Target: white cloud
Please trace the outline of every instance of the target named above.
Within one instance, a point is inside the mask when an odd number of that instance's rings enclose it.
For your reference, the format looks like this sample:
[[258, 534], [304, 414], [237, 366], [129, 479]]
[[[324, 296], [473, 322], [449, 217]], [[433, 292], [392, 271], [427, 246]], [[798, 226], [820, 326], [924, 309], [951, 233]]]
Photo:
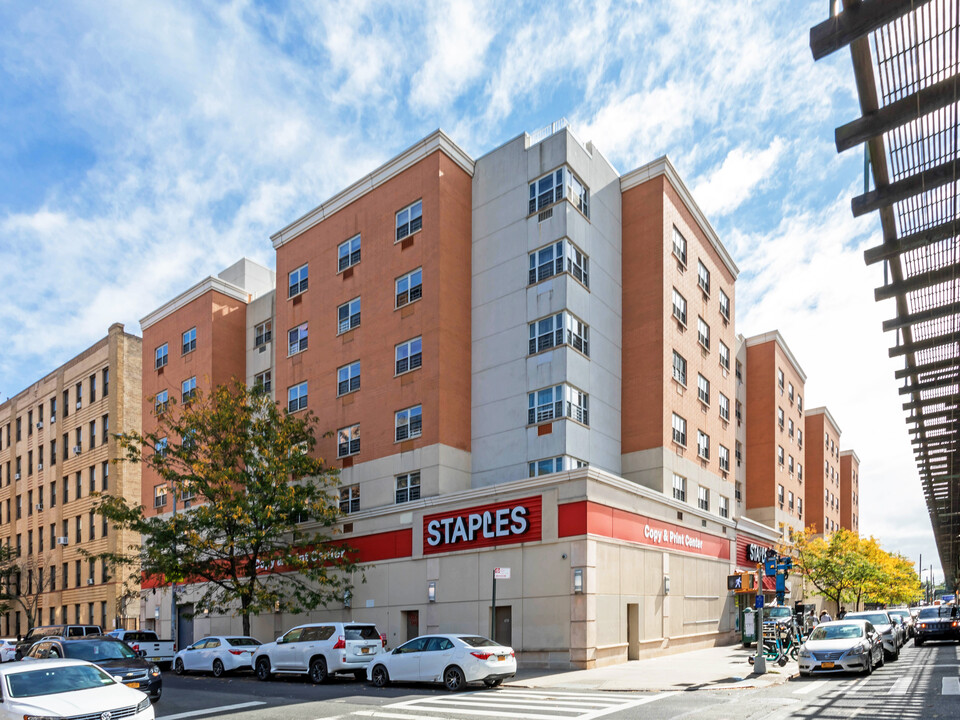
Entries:
[[752, 151], [739, 146], [729, 152], [719, 167], [714, 170], [708, 178], [701, 181], [694, 190], [694, 194], [701, 209], [710, 216], [726, 215], [734, 211], [750, 198], [752, 193], [767, 180], [770, 173], [779, 163], [785, 150], [785, 143], [782, 138], [776, 137], [766, 149]]

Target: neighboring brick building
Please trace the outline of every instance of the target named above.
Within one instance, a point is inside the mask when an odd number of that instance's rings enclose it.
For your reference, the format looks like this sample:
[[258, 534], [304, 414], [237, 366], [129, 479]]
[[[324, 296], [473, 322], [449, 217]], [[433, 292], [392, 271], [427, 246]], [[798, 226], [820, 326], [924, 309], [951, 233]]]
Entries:
[[813, 526], [817, 534], [828, 535], [840, 527], [842, 496], [840, 478], [841, 455], [840, 450], [840, 439], [841, 431], [837, 423], [825, 406], [806, 410], [805, 425], [807, 432], [808, 442], [805, 452], [806, 462], [809, 469], [806, 492], [808, 511], [806, 526]]
[[[79, 550], [95, 553], [123, 551], [138, 539], [132, 532], [115, 530], [94, 513], [94, 492], [118, 493], [135, 504], [140, 502], [140, 466], [114, 462], [123, 455], [113, 434], [140, 431], [141, 340], [124, 332], [122, 324], [113, 324], [106, 337], [21, 392], [0, 405], [0, 542], [20, 548], [22, 571], [19, 590], [32, 601], [39, 594], [35, 624], [74, 622], [101, 624], [105, 629], [138, 623], [137, 587], [124, 588], [124, 578], [111, 575], [100, 561], [88, 559]], [[16, 600], [3, 618], [3, 634], [13, 637], [28, 630], [24, 609]]]
[[854, 450], [845, 450], [840, 452], [840, 490], [838, 494], [840, 499], [840, 526], [859, 534], [859, 472], [860, 462], [859, 458]]

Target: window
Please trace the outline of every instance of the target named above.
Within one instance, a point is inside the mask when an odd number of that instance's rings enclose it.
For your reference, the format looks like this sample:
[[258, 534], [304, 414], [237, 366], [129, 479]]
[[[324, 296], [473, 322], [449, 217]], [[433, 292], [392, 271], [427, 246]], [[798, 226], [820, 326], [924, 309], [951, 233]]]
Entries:
[[779, 504], [782, 509], [784, 502], [784, 498], [785, 492], [783, 484], [778, 485], [778, 491], [777, 495]]
[[[75, 519], [75, 528], [76, 530], [75, 539], [78, 544], [82, 541], [82, 519], [79, 514]], [[78, 584], [79, 582], [79, 571], [80, 561], [77, 561], [78, 573]]]
[[343, 457], [358, 454], [360, 449], [360, 441], [359, 424], [346, 427], [338, 430], [338, 457]]
[[687, 305], [686, 300], [674, 287], [673, 292], [673, 315], [681, 324], [685, 326], [687, 322]]
[[718, 400], [720, 417], [729, 423], [730, 418], [729, 399], [722, 393], [718, 393]]
[[419, 200], [414, 203], [404, 208], [396, 213], [396, 242], [420, 230], [422, 226], [422, 200]]
[[167, 484], [162, 484], [160, 485], [156, 485], [154, 489], [154, 508], [164, 507], [167, 502]]
[[721, 444], [722, 445], [718, 445], [718, 460], [720, 469], [725, 472], [729, 472], [730, 468], [729, 449]]
[[702, 510], [709, 511], [709, 489], [702, 486], [698, 486], [698, 508]]
[[[95, 511], [91, 510], [88, 517], [88, 539], [91, 540], [95, 539]], [[93, 563], [96, 561], [92, 558], [89, 562]]]
[[697, 381], [698, 393], [698, 398], [703, 404], [708, 405], [710, 404], [710, 382], [703, 375], [698, 373]]
[[255, 375], [253, 386], [254, 390], [264, 393], [269, 393], [272, 389], [272, 371], [268, 370]]
[[685, 447], [687, 443], [686, 424], [686, 420], [675, 413], [672, 416], [672, 440], [679, 445]]
[[778, 465], [783, 466], [784, 464], [784, 459], [785, 455], [783, 447], [778, 445], [777, 450], [777, 457]]
[[740, 466], [742, 461], [742, 443], [739, 441], [735, 441], [735, 457], [737, 466]]
[[107, 491], [109, 488], [109, 461], [104, 461], [101, 466], [101, 491]]
[[288, 332], [288, 357], [306, 350], [308, 346], [308, 323], [303, 323], [295, 327]]
[[109, 393], [109, 368], [102, 369], [102, 391], [101, 398], [107, 397]]
[[798, 480], [802, 481], [803, 477], [803, 470], [802, 465], [798, 461], [797, 466], [797, 474]]
[[344, 366], [338, 369], [338, 376], [337, 395], [340, 396], [360, 389], [360, 362], [356, 362], [349, 365]]
[[710, 295], [710, 273], [706, 266], [698, 258], [698, 285], [706, 295]]
[[797, 398], [797, 407], [798, 411], [802, 413], [803, 409], [803, 405], [802, 398], [798, 393]]
[[399, 278], [395, 282], [396, 308], [402, 307], [418, 300], [422, 297], [422, 267], [417, 269]]
[[566, 416], [574, 419], [589, 426], [588, 395], [581, 391], [568, 385], [557, 385], [557, 386], [528, 393], [528, 424], [535, 424], [550, 421]]
[[196, 328], [192, 328], [182, 334], [182, 354], [186, 354], [196, 349]]
[[798, 517], [802, 518], [803, 501], [802, 498], [798, 497], [797, 500], [797, 509]]
[[[165, 343], [155, 349], [155, 369], [159, 369], [168, 364], [168, 344]], [[64, 415], [67, 416], [67, 403], [65, 398], [64, 405]]]
[[709, 459], [710, 455], [710, 439], [708, 435], [698, 429], [698, 455], [703, 459]]
[[589, 327], [570, 313], [565, 312], [533, 322], [529, 324], [529, 343], [528, 350], [529, 354], [534, 354], [562, 344], [567, 344], [589, 357]]
[[687, 264], [687, 241], [675, 226], [673, 228], [673, 253], [684, 266]]
[[92, 405], [96, 400], [96, 386], [97, 378], [95, 373], [89, 377], [88, 387], [89, 391], [89, 400]]
[[360, 322], [361, 303], [359, 297], [358, 297], [338, 307], [338, 334], [344, 333], [358, 326]]
[[738, 399], [735, 403], [735, 411], [736, 419], [739, 426], [742, 421], [742, 404]]
[[687, 361], [679, 353], [674, 350], [673, 353], [673, 378], [682, 385], [686, 387], [687, 371]]
[[801, 429], [797, 428], [797, 437], [798, 445], [801, 449], [802, 448], [803, 442], [803, 432]]
[[578, 459], [565, 456], [543, 459], [528, 463], [528, 476], [532, 478], [566, 470], [571, 470], [579, 468], [586, 467], [587, 463]]
[[[159, 439], [155, 445], [155, 453], [161, 457], [165, 456], [168, 445], [168, 439], [165, 437]], [[77, 497], [79, 498], [81, 493], [81, 489], [79, 483], [79, 472], [77, 476], [78, 481], [77, 492]]]
[[338, 272], [341, 272], [349, 267], [358, 264], [361, 258], [361, 235], [357, 234], [356, 236], [342, 243], [338, 247]]
[[95, 466], [91, 466], [88, 470], [89, 484], [89, 489], [90, 493], [96, 492], [96, 487]]
[[783, 408], [778, 407], [777, 416], [777, 420], [779, 428], [783, 430], [784, 424], [784, 419], [785, 417]]
[[792, 383], [788, 383], [788, 392], [787, 392], [790, 404], [792, 405], [794, 398], [795, 391], [794, 387]]
[[719, 304], [720, 312], [724, 319], [728, 321], [730, 320], [730, 299], [722, 289], [718, 291], [719, 293]]
[[166, 411], [168, 408], [169, 403], [167, 390], [161, 390], [155, 397], [155, 414], [159, 415]]
[[308, 396], [308, 384], [306, 381], [288, 388], [288, 413], [293, 413], [307, 408]]
[[729, 371], [730, 367], [730, 350], [728, 346], [720, 340], [719, 343], [719, 358], [720, 364], [725, 370]]
[[784, 390], [784, 382], [785, 382], [783, 370], [778, 368], [777, 373], [777, 380], [778, 388], [782, 395]]
[[729, 518], [729, 499], [724, 496], [718, 496], [718, 512], [721, 517], [725, 518]]
[[742, 364], [740, 361], [736, 361], [736, 376], [738, 383], [742, 384], [743, 380]]
[[788, 492], [788, 509], [792, 511], [794, 507], [794, 494], [792, 491]]
[[420, 498], [420, 471], [404, 474], [396, 477], [396, 489], [395, 500], [397, 504], [405, 503], [416, 500]]
[[196, 377], [194, 376], [182, 382], [181, 391], [182, 396], [181, 401], [182, 403], [186, 403], [193, 399], [196, 394]]
[[304, 292], [308, 289], [308, 264], [305, 264], [288, 273], [288, 298], [292, 298]]
[[399, 375], [416, 369], [422, 366], [422, 338], [418, 337], [395, 346], [395, 374]]
[[360, 494], [359, 485], [354, 485], [340, 488], [339, 508], [341, 513], [346, 514], [358, 512], [360, 508]]
[[255, 326], [255, 348], [259, 348], [272, 341], [272, 320], [268, 320]]
[[587, 256], [581, 252], [578, 248], [568, 241], [566, 241], [566, 271], [585, 286], [589, 288], [589, 260]]
[[589, 419], [588, 396], [587, 394], [573, 387], [566, 385], [567, 404], [567, 416], [585, 425], [589, 425]]
[[530, 253], [528, 257], [529, 261], [528, 284], [533, 284], [563, 272], [564, 267], [563, 258], [563, 240]]
[[528, 214], [533, 214], [561, 200], [565, 197], [589, 219], [589, 191], [567, 167], [562, 167], [533, 181], [529, 186], [529, 193]]
[[89, 422], [89, 430], [88, 437], [89, 449], [94, 449], [96, 446], [96, 421], [94, 420]]
[[106, 443], [109, 438], [109, 415], [104, 415], [101, 419], [101, 423], [102, 443]]
[[395, 415], [395, 439], [397, 442], [418, 437], [422, 434], [422, 406], [419, 405], [399, 411]]
[[687, 479], [679, 474], [673, 473], [673, 498], [686, 503], [686, 497]]
[[792, 475], [794, 472], [794, 459], [792, 455], [788, 455], [787, 462], [788, 473]]
[[702, 319], [704, 318], [698, 316], [698, 341], [703, 348], [709, 350], [710, 346], [710, 326]]

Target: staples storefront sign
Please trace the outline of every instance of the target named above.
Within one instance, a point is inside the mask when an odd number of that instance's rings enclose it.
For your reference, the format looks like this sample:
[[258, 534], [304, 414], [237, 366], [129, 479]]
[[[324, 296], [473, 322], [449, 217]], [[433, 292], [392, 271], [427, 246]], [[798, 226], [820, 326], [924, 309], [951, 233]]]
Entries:
[[431, 515], [423, 517], [423, 554], [429, 554], [541, 540], [542, 500], [540, 496], [517, 500], [497, 503]]

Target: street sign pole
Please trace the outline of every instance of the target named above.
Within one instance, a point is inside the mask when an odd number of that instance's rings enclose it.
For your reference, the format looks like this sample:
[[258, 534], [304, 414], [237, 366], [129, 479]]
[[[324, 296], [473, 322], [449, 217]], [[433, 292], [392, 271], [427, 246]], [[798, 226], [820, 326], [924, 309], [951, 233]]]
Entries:
[[496, 584], [497, 580], [496, 575], [496, 570], [494, 570], [492, 578], [492, 601], [490, 625], [490, 639], [495, 641], [495, 627], [496, 605]]
[[758, 563], [757, 567], [758, 571], [757, 596], [758, 600], [758, 605], [756, 619], [756, 652], [754, 660], [754, 672], [757, 674], [764, 674], [767, 672], [764, 653], [763, 640], [763, 589], [764, 567], [763, 563]]

